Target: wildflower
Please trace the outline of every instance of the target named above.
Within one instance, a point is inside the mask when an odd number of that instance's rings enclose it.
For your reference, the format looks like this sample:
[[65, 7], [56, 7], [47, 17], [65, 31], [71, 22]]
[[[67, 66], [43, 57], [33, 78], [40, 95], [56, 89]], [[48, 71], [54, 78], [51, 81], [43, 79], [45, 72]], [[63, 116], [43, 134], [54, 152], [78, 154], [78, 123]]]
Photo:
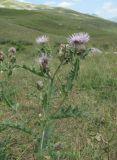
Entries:
[[48, 57], [45, 55], [43, 53], [39, 59], [39, 63], [43, 70], [44, 68], [44, 70], [48, 69]]
[[16, 48], [12, 47], [10, 48], [9, 48], [8, 52], [12, 54], [13, 55], [17, 54], [16, 53]]
[[0, 61], [1, 63], [4, 59], [4, 54], [1, 50], [0, 52]]
[[72, 45], [76, 45], [74, 46], [78, 45], [85, 44], [88, 42], [90, 38], [88, 33], [78, 32], [80, 33], [75, 33], [71, 35], [68, 39], [68, 43]]
[[36, 40], [37, 44], [46, 44], [48, 41], [48, 37], [45, 35], [41, 36], [39, 36]]

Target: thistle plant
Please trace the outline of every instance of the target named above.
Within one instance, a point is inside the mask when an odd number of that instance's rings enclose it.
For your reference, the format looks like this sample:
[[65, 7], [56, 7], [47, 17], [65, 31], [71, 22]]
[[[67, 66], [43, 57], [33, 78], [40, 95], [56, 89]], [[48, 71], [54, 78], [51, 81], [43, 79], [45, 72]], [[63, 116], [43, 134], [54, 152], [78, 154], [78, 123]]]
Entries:
[[0, 52], [0, 61], [1, 63], [4, 59], [4, 54], [1, 50]]
[[0, 63], [1, 61], [0, 66], [1, 72], [2, 70], [5, 74], [6, 72], [6, 74], [8, 77], [12, 75], [13, 69], [15, 68], [16, 56], [16, 49], [13, 47], [12, 47], [8, 50], [8, 54], [7, 52], [6, 54], [1, 51], [0, 54]]
[[[89, 53], [89, 49], [87, 49], [86, 44], [89, 40], [90, 39], [88, 33], [76, 33], [67, 38], [67, 44], [61, 44], [58, 49], [59, 51], [58, 55], [56, 57], [52, 56], [51, 51], [49, 44], [49, 38], [45, 35], [37, 38], [36, 41], [39, 47], [38, 52], [39, 52], [39, 56], [37, 62], [39, 66], [38, 68], [32, 67], [33, 66], [21, 65], [15, 64], [16, 57], [16, 52], [15, 48], [11, 48], [9, 49], [9, 53], [7, 59], [9, 58], [9, 61], [3, 63], [3, 59], [1, 55], [0, 56], [2, 60], [1, 61], [1, 66], [3, 71], [9, 72], [9, 75], [11, 75], [13, 70], [13, 68], [17, 67], [18, 68], [22, 68], [30, 72], [39, 76], [42, 80], [37, 82], [37, 89], [40, 90], [40, 104], [39, 104], [42, 109], [42, 113], [39, 114], [40, 122], [39, 126], [36, 127], [39, 127], [40, 132], [35, 135], [32, 130], [31, 134], [33, 134], [35, 144], [34, 148], [36, 153], [38, 150], [39, 156], [43, 156], [43, 154], [45, 151], [49, 153], [50, 144], [53, 132], [54, 127], [53, 127], [57, 119], [67, 118], [72, 117], [77, 117], [81, 114], [77, 106], [76, 107], [71, 104], [67, 105], [66, 101], [70, 98], [69, 96], [71, 93], [74, 85], [78, 78], [78, 74], [80, 67], [80, 62], [81, 58], [85, 58], [85, 56]], [[65, 65], [68, 66], [68, 70], [65, 73], [64, 79], [61, 79], [60, 75]], [[54, 66], [54, 69], [52, 69], [51, 70], [50, 63], [55, 62], [59, 63], [58, 66]], [[54, 107], [54, 103], [57, 98], [59, 100], [58, 101], [56, 109]], [[18, 126], [18, 129], [21, 129], [25, 131], [24, 126], [23, 127]], [[16, 125], [8, 125], [9, 127], [11, 126], [15, 126], [16, 129]], [[51, 60], [50, 62], [50, 58], [51, 56]]]
[[16, 103], [15, 105], [14, 103], [10, 96], [7, 95], [11, 94], [9, 92], [9, 88], [10, 86], [8, 84], [12, 75], [13, 71], [14, 70], [16, 66], [15, 67], [16, 63], [16, 49], [13, 47], [10, 48], [10, 50], [9, 48], [7, 53], [4, 53], [2, 50], [0, 53], [0, 73], [2, 78], [0, 78], [0, 99], [4, 99], [3, 100], [7, 105], [8, 106], [12, 109], [14, 110], [18, 107], [14, 106], [18, 104]]
[[[53, 56], [48, 54], [48, 47], [46, 51], [46, 45], [48, 42], [46, 38], [45, 39], [43, 38], [47, 36], [42, 36], [42, 42], [44, 43], [41, 43], [41, 38], [37, 39], [41, 49], [39, 49], [39, 55], [41, 55], [38, 62], [40, 66], [40, 76], [44, 78], [46, 85], [41, 85], [43, 84], [42, 82], [38, 82], [38, 88], [41, 89], [42, 95], [41, 100], [40, 98], [42, 109], [41, 130], [41, 135], [39, 139], [37, 139], [37, 144], [39, 145], [36, 145], [41, 154], [46, 150], [48, 149], [49, 143], [52, 135], [50, 135], [50, 131], [56, 119], [59, 119], [73, 117], [81, 115], [77, 107], [73, 108], [72, 104], [68, 106], [65, 106], [65, 103], [69, 95], [72, 91], [73, 86], [78, 77], [78, 73], [80, 65], [80, 57], [84, 57], [87, 55], [87, 51], [86, 44], [87, 43], [89, 39], [89, 35], [86, 33], [77, 33], [79, 34], [74, 34], [75, 38], [75, 39], [70, 36], [68, 40], [68, 44], [61, 44], [59, 50], [57, 57], [59, 57], [59, 64], [54, 71], [54, 72], [50, 69], [49, 64], [49, 56]], [[68, 65], [69, 69], [68, 73], [65, 75], [65, 79], [63, 81], [61, 80], [59, 87], [58, 84], [58, 77], [64, 65]], [[56, 111], [53, 107], [53, 102], [56, 98], [55, 95], [59, 95], [60, 101], [58, 105]], [[83, 46], [85, 47], [81, 50], [82, 45]], [[45, 53], [41, 52], [45, 50]], [[31, 71], [34, 73], [36, 72]], [[57, 58], [56, 61], [58, 61]], [[77, 41], [78, 43], [75, 42]]]

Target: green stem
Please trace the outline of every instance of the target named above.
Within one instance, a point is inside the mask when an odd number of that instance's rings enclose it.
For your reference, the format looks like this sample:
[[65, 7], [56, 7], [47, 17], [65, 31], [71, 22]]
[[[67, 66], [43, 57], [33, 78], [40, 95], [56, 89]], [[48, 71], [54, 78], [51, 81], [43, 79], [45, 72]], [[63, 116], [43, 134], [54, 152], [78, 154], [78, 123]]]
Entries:
[[57, 68], [53, 76], [52, 80], [54, 80], [55, 77], [61, 67], [63, 63], [62, 61]]
[[9, 101], [5, 95], [3, 95], [5, 101], [8, 105], [11, 109], [12, 107], [12, 105]]
[[64, 62], [61, 62], [54, 73], [52, 78], [49, 80], [51, 80], [49, 90], [48, 96], [49, 94], [49, 98], [50, 100], [51, 96], [53, 85], [54, 80], [57, 74], [61, 67], [63, 63]]
[[41, 143], [41, 153], [43, 149], [43, 145], [45, 133], [45, 127], [42, 134]]

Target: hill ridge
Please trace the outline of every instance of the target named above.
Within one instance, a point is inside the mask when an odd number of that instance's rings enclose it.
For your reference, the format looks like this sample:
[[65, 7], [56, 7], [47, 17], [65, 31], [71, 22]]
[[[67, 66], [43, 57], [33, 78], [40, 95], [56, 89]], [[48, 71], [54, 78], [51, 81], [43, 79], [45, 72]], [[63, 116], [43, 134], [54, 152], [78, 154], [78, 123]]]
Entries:
[[28, 2], [26, 2], [15, 0], [1, 0], [0, 3], [0, 8], [4, 8], [17, 9], [31, 10], [35, 10], [49, 8], [53, 8], [51, 6], [45, 5], [39, 5]]

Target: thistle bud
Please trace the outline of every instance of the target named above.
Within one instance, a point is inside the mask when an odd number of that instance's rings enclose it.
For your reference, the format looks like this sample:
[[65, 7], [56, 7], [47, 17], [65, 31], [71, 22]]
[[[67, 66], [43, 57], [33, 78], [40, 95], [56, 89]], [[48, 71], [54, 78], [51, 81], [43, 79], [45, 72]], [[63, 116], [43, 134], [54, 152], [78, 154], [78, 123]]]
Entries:
[[66, 61], [67, 62], [69, 58], [69, 51], [70, 47], [69, 44], [61, 44], [59, 50], [59, 57], [60, 61]]
[[1, 50], [0, 52], [0, 61], [1, 63], [4, 59], [4, 54]]
[[10, 47], [8, 51], [9, 53], [8, 55], [11, 59], [11, 57], [16, 55], [16, 48], [12, 47], [11, 48]]
[[77, 54], [80, 55], [86, 51], [86, 46], [83, 44], [79, 45], [77, 47]]
[[48, 69], [48, 57], [45, 55], [43, 53], [39, 59], [39, 63], [41, 68], [45, 71], [49, 70]]

